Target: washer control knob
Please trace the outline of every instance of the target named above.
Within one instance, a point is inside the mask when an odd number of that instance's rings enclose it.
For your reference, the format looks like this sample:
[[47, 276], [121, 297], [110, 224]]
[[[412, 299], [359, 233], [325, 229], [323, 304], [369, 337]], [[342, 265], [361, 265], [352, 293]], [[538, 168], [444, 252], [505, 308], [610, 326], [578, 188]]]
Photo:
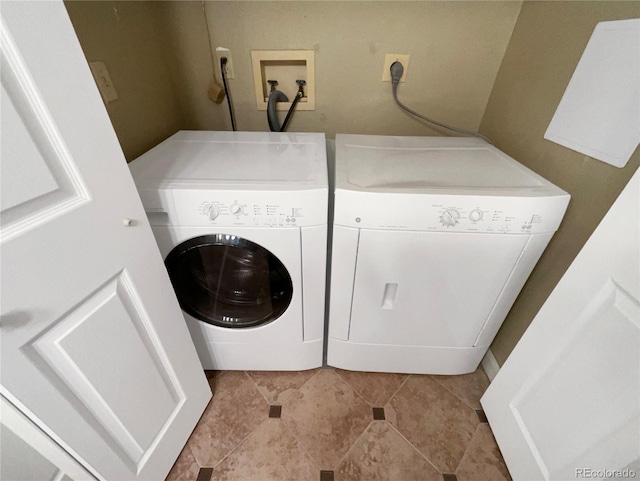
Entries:
[[243, 213], [243, 209], [242, 206], [236, 203], [235, 203], [230, 206], [230, 210], [231, 214], [235, 215], [239, 215]]
[[454, 208], [449, 208], [444, 211], [441, 215], [440, 220], [443, 226], [448, 227], [452, 227], [458, 224], [458, 219], [460, 218], [460, 214], [458, 210]]
[[212, 205], [209, 208], [208, 213], [210, 221], [211, 220], [215, 220], [219, 215], [219, 211], [216, 206]]
[[469, 218], [472, 222], [476, 222], [481, 220], [483, 217], [483, 212], [479, 209], [473, 209], [469, 214]]

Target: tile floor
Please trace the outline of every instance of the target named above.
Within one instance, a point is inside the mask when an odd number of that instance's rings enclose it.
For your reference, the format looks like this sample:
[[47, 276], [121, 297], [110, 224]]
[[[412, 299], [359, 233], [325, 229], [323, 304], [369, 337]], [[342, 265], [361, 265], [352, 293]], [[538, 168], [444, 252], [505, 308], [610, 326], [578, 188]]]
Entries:
[[474, 373], [460, 376], [434, 376], [355, 372], [327, 368], [297, 372], [245, 372], [241, 371], [207, 372], [214, 396], [167, 478], [167, 481], [423, 481], [502, 481], [511, 479], [478, 401], [489, 383], [481, 368]]

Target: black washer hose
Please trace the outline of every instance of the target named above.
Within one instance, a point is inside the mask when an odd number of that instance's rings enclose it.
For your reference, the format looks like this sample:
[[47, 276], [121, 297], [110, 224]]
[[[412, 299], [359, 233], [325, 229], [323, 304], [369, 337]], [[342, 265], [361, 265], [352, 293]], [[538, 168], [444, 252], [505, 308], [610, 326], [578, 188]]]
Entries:
[[286, 131], [286, 128], [292, 114], [294, 110], [296, 105], [303, 96], [303, 93], [300, 91], [298, 91], [289, 109], [284, 121], [280, 130], [282, 132]]
[[225, 66], [227, 62], [227, 58], [223, 56], [220, 60], [220, 66], [224, 89], [225, 89], [227, 100], [230, 116], [233, 131], [237, 131], [233, 112], [230, 96], [230, 93], [226, 83]]

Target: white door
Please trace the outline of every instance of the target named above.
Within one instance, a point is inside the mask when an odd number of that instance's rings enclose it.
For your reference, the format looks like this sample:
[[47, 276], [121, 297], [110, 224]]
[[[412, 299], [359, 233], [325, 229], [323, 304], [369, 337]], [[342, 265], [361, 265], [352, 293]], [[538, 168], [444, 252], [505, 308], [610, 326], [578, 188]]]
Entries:
[[2, 122], [1, 228], [0, 232], [2, 297], [0, 392], [100, 480], [163, 479], [199, 418], [211, 395], [120, 147], [62, 2], [2, 2], [1, 38]]
[[620, 479], [640, 477], [640, 234], [640, 170], [631, 180], [558, 284], [486, 392], [481, 402], [514, 481], [525, 480]]

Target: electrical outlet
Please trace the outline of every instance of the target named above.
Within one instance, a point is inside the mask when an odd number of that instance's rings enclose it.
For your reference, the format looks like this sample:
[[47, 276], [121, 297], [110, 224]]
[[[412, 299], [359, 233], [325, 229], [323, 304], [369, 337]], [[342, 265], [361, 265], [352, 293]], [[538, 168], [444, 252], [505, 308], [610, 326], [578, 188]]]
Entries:
[[118, 96], [107, 69], [104, 63], [100, 61], [90, 62], [89, 65], [94, 78], [105, 103], [108, 103], [118, 99]]
[[382, 76], [382, 82], [391, 82], [390, 67], [395, 61], [400, 61], [404, 68], [402, 77], [400, 78], [400, 82], [405, 82], [408, 70], [410, 55], [406, 54], [386, 54], [385, 57]]
[[226, 57], [227, 61], [225, 67], [225, 71], [224, 71], [226, 79], [234, 79], [234, 72], [232, 60], [230, 50], [226, 48], [220, 47], [216, 47], [216, 54], [218, 70], [222, 68], [220, 63], [222, 58]]

